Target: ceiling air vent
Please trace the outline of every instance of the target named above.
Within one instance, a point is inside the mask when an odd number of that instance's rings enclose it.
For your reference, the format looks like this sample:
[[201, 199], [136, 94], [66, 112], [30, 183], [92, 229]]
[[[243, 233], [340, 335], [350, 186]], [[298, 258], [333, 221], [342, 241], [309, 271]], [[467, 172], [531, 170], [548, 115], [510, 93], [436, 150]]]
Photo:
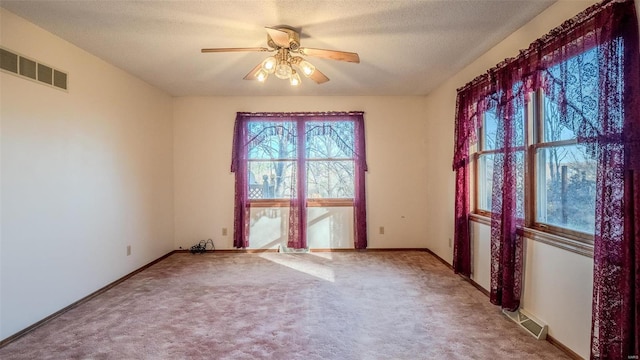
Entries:
[[18, 55], [15, 54], [0, 47], [0, 68], [6, 71], [13, 72], [11, 73], [18, 74]]
[[36, 80], [36, 62], [26, 58], [20, 56], [19, 61], [19, 67], [20, 75]]
[[47, 66], [42, 64], [38, 64], [38, 80], [47, 84], [52, 85], [53, 83], [53, 69]]
[[0, 47], [0, 70], [17, 75], [20, 77], [36, 81], [43, 84], [63, 90], [67, 90], [68, 80], [68, 74], [64, 72], [21, 55], [14, 52], [6, 48]]
[[53, 83], [54, 86], [63, 89], [67, 90], [67, 74], [63, 72], [56, 70], [54, 70]]

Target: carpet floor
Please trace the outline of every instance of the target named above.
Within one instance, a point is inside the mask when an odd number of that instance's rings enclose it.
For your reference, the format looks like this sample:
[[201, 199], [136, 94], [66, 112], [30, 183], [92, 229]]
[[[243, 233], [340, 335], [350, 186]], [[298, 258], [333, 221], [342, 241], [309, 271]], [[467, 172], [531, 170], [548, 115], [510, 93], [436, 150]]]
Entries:
[[96, 297], [78, 306], [0, 349], [0, 359], [381, 359], [569, 359], [566, 355], [546, 341], [538, 341], [501, 314], [499, 308], [490, 304], [488, 298], [428, 253], [415, 251], [394, 251], [390, 252], [345, 252], [298, 254], [269, 253], [251, 254], [238, 253], [174, 254]]

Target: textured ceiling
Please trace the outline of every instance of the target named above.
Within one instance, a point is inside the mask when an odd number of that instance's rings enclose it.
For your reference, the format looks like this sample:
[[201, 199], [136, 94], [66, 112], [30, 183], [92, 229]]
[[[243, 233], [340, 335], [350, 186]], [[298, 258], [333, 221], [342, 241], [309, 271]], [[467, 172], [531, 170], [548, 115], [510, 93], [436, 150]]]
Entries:
[[[202, 95], [425, 95], [451, 76], [552, 4], [554, 0], [385, 0], [313, 0], [153, 1], [0, 1], [0, 6], [22, 17], [175, 96]], [[265, 83], [241, 80], [251, 69], [266, 57], [268, 53], [199, 53], [202, 47], [249, 47], [266, 46], [265, 26], [288, 25], [302, 30], [301, 46], [356, 52], [360, 55], [361, 63], [357, 64], [308, 57], [307, 59], [332, 80], [320, 86], [304, 78], [300, 87], [292, 88], [287, 81], [271, 77]]]

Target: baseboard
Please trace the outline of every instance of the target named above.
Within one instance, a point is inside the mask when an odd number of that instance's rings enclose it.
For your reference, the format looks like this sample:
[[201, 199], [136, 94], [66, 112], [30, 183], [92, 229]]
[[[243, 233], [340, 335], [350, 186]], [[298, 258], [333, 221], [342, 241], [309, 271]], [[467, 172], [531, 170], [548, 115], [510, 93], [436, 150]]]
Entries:
[[[551, 336], [547, 334], [546, 340], [566, 354], [571, 358], [575, 360], [584, 360], [581, 356], [576, 353], [556, 339]], [[490, 292], [486, 289], [485, 289], [471, 278], [461, 275], [459, 275], [487, 297], [490, 297]], [[441, 262], [449, 268], [453, 270], [453, 267], [447, 262], [439, 256], [431, 251], [429, 248], [425, 250], [432, 255]]]
[[308, 252], [315, 253], [336, 252], [349, 252], [362, 251], [366, 251], [366, 249], [362, 250], [361, 249], [349, 248], [313, 248], [308, 250], [310, 251]]
[[[425, 248], [369, 248], [365, 249], [345, 248], [313, 248], [308, 251], [314, 253], [327, 252], [378, 252], [401, 251], [420, 251], [431, 252]], [[275, 252], [279, 252], [279, 249], [275, 248], [270, 248], [268, 249], [226, 249], [206, 250], [206, 253], [256, 253]], [[180, 249], [173, 251], [176, 253], [190, 253], [190, 250]]]
[[14, 334], [0, 341], [0, 348], [1, 348], [18, 339], [70, 310], [88, 301], [130, 278], [142, 271], [172, 255], [176, 251], [172, 251], [157, 259], [112, 282], [88, 295], [41, 320]]
[[[380, 251], [384, 252], [395, 251], [415, 251], [430, 252], [430, 250], [426, 248], [366, 248], [368, 249], [364, 249], [364, 251], [371, 252], [375, 252]], [[361, 250], [356, 250], [359, 251], [363, 251]]]
[[428, 248], [423, 250], [434, 256], [437, 259], [447, 267], [452, 270], [453, 270], [453, 268], [451, 264], [450, 264], [442, 258], [429, 249]]
[[462, 277], [473, 286], [478, 290], [485, 295], [485, 296], [490, 297], [490, 292], [486, 289], [484, 288], [472, 279], [464, 276], [460, 276]]
[[[209, 253], [263, 253], [278, 252], [278, 249], [273, 248], [275, 249], [225, 249], [207, 250], [204, 252]], [[174, 253], [190, 253], [190, 250], [180, 249], [178, 250], [174, 250]]]
[[584, 358], [579, 355], [553, 337], [547, 334], [546, 339], [547, 341], [565, 353], [566, 355], [575, 360], [584, 360]]

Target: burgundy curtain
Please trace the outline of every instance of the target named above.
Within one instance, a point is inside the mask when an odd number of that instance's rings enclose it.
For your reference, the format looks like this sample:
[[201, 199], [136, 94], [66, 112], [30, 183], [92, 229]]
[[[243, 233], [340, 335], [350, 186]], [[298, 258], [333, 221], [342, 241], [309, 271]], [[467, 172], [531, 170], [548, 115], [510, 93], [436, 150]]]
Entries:
[[[248, 171], [247, 164], [249, 145], [258, 143], [262, 140], [259, 135], [251, 133], [248, 129], [249, 122], [284, 122], [291, 123], [291, 143], [295, 145], [296, 165], [291, 168], [289, 198], [289, 209], [287, 247], [298, 249], [307, 248], [306, 235], [307, 214], [306, 209], [307, 180], [306, 182], [304, 161], [306, 154], [306, 142], [315, 136], [328, 136], [347, 154], [351, 155], [354, 160], [354, 246], [358, 249], [366, 249], [367, 243], [365, 174], [367, 170], [364, 129], [364, 112], [290, 113], [249, 113], [239, 112], [236, 117], [233, 143], [231, 171], [235, 173], [235, 193], [234, 246], [238, 248], [248, 247], [249, 217]], [[353, 134], [345, 134], [334, 128], [333, 124], [344, 121], [353, 123]], [[309, 129], [305, 125], [310, 122], [314, 122], [323, 124]], [[263, 130], [260, 134], [265, 135]]]
[[492, 194], [491, 225], [491, 256], [492, 260], [490, 290], [490, 301], [510, 311], [514, 311], [519, 307], [520, 303], [523, 252], [522, 247], [522, 238], [516, 232], [522, 228], [524, 220], [523, 195], [523, 186], [517, 186], [518, 182], [522, 183], [524, 171], [524, 105], [525, 94], [523, 84], [519, 80], [520, 71], [508, 72], [499, 71], [494, 74], [498, 92], [494, 95], [495, 105], [497, 116], [499, 120], [497, 128], [497, 148], [501, 148], [501, 152], [494, 154], [494, 165]]
[[640, 71], [637, 15], [633, 1], [609, 0], [590, 7], [534, 43], [515, 58], [508, 59], [459, 90], [454, 160], [456, 175], [456, 230], [454, 254], [455, 270], [464, 274], [470, 267], [470, 251], [468, 243], [468, 201], [467, 168], [469, 147], [476, 142], [477, 129], [481, 126], [479, 114], [494, 106], [499, 118], [498, 136], [503, 144], [494, 164], [492, 203], [492, 231], [491, 300], [512, 310], [519, 306], [522, 259], [521, 241], [518, 230], [522, 225], [521, 202], [517, 184], [523, 150], [518, 139], [527, 94], [542, 88], [547, 97], [559, 105], [560, 121], [577, 134], [578, 142], [586, 146], [597, 163], [596, 226], [594, 237], [594, 275], [592, 341], [592, 359], [621, 359], [639, 354], [638, 340], [640, 336], [638, 280], [640, 276], [639, 228], [640, 114]]
[[594, 280], [591, 354], [593, 359], [627, 359], [640, 355], [640, 151], [640, 56], [637, 18], [633, 1], [622, 4], [616, 4], [594, 18], [594, 27], [601, 29], [601, 37], [607, 40], [597, 42], [598, 60], [604, 66], [600, 69], [598, 126], [595, 134], [595, 147], [598, 163], [596, 210], [596, 229], [594, 247]]
[[248, 223], [249, 215], [248, 190], [247, 167], [247, 122], [248, 118], [238, 113], [235, 120], [232, 153], [231, 172], [235, 173], [235, 195], [234, 218], [234, 230], [233, 245], [237, 248], [244, 248], [248, 247]]
[[365, 172], [369, 170], [366, 161], [365, 132], [363, 113], [355, 113], [350, 117], [355, 123], [355, 146], [354, 150], [355, 166], [355, 183], [354, 206], [354, 245], [356, 249], [366, 249], [367, 244], [366, 200], [365, 183]]

